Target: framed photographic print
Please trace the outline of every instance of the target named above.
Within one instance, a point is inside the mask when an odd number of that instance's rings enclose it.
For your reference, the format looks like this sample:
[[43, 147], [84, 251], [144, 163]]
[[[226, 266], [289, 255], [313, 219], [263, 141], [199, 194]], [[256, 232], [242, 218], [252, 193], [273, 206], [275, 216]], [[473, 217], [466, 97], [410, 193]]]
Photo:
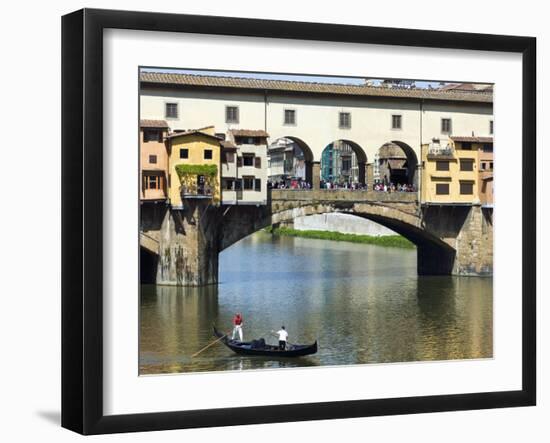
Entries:
[[231, 18], [85, 9], [62, 17], [63, 165], [62, 426], [84, 434], [92, 434], [535, 405], [536, 398], [535, 285], [536, 230], [535, 199], [535, 38]]

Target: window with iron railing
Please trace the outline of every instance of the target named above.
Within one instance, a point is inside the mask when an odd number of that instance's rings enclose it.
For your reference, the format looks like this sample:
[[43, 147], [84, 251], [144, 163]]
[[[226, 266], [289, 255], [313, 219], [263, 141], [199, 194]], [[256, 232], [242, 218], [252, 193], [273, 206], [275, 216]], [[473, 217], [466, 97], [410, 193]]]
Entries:
[[340, 112], [339, 115], [339, 127], [344, 129], [348, 129], [351, 128], [351, 114], [348, 112]]
[[165, 117], [168, 118], [178, 118], [178, 104], [176, 103], [166, 103], [165, 106]]
[[402, 116], [400, 115], [392, 115], [392, 129], [402, 129]]
[[441, 132], [444, 133], [451, 133], [452, 131], [452, 123], [450, 118], [442, 118], [441, 121]]
[[225, 110], [226, 122], [227, 123], [238, 123], [239, 121], [239, 108], [236, 106], [226, 106]]
[[296, 111], [294, 110], [286, 109], [288, 110], [284, 110], [284, 124], [287, 125], [295, 125], [296, 123]]

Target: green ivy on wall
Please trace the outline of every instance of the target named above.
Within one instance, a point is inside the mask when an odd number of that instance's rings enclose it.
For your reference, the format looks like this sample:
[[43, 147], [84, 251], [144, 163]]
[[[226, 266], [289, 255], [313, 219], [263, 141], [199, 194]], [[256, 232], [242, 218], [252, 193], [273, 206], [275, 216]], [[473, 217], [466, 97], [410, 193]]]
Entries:
[[193, 165], [183, 164], [179, 164], [175, 166], [175, 168], [177, 173], [180, 180], [183, 180], [184, 176], [193, 175], [202, 175], [206, 177], [213, 178], [217, 176], [218, 172], [217, 165], [213, 164]]

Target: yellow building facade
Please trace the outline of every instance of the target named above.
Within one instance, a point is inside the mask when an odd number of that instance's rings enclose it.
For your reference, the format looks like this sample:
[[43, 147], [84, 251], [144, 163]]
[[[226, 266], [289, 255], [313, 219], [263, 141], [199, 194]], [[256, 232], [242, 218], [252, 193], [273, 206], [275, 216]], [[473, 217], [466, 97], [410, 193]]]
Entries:
[[167, 137], [169, 148], [169, 176], [168, 197], [173, 208], [182, 208], [184, 199], [211, 199], [213, 203], [219, 204], [221, 195], [220, 191], [221, 181], [221, 155], [220, 139], [214, 135], [214, 127], [209, 127], [196, 130], [174, 133]]
[[422, 167], [421, 204], [479, 204], [479, 151], [470, 146], [466, 149], [459, 143], [451, 141], [443, 145], [434, 139], [433, 143], [422, 145]]

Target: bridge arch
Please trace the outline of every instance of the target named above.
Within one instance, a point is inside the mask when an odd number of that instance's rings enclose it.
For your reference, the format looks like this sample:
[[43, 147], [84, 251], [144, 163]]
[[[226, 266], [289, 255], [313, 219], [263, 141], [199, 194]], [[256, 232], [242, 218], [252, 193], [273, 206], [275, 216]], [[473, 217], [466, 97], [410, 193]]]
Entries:
[[[348, 139], [340, 139], [330, 142], [323, 150], [321, 156], [321, 179], [325, 181], [338, 181], [357, 182], [364, 185], [366, 181], [366, 172], [367, 156], [365, 150], [357, 143]], [[334, 163], [339, 161], [339, 165]], [[334, 156], [337, 152], [338, 156]]]
[[249, 214], [239, 214], [242, 218], [233, 224], [229, 219], [223, 233], [220, 244], [220, 252], [249, 235], [264, 228], [281, 223], [292, 221], [296, 218], [315, 214], [340, 213], [353, 215], [373, 221], [396, 232], [409, 240], [417, 246], [418, 264], [418, 270], [420, 274], [450, 274], [452, 269], [456, 253], [455, 249], [438, 237], [424, 228], [420, 215], [413, 211], [405, 204], [391, 204], [385, 205], [378, 202], [365, 202], [357, 203], [344, 201], [322, 203], [314, 202], [302, 202], [295, 205], [273, 205], [273, 212], [265, 211], [260, 208], [251, 208], [240, 207], [241, 211], [248, 211]]
[[418, 158], [413, 148], [406, 143], [398, 140], [393, 140], [383, 144], [378, 150], [378, 160], [379, 178], [381, 181], [405, 184], [411, 184], [418, 188]]

